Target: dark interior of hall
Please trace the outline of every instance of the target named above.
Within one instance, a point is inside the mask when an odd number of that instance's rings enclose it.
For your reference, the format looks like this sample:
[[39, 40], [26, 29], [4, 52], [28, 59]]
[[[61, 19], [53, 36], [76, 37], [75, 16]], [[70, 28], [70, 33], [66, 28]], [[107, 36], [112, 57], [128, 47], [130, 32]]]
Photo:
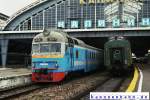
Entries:
[[8, 48], [7, 61], [7, 65], [23, 65], [27, 66], [26, 65], [30, 64], [31, 60], [31, 47], [32, 39], [19, 39], [15, 40], [9, 40]]
[[144, 36], [146, 37], [130, 37], [126, 38], [130, 41], [131, 44], [132, 52], [135, 53], [136, 56], [138, 57], [142, 57], [147, 53], [148, 53], [149, 48], [150, 50], [150, 37], [148, 36]]
[[[131, 45], [131, 49], [133, 53], [136, 53], [134, 54], [138, 57], [142, 57], [147, 53], [148, 53], [149, 48], [150, 50], [150, 37], [146, 36], [147, 37], [125, 37], [126, 39], [130, 41]], [[108, 38], [104, 37], [101, 37], [97, 38], [79, 38], [82, 40], [87, 44], [88, 44], [95, 47], [103, 49], [104, 47], [104, 43], [108, 41]]]

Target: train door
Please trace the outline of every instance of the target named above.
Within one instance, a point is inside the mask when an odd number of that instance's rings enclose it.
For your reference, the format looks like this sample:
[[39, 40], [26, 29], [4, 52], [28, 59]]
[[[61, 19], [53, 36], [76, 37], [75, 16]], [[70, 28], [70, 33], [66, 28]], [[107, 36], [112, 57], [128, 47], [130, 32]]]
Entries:
[[123, 57], [124, 59], [123, 54], [123, 48], [111, 48], [110, 52], [111, 64], [123, 64]]
[[88, 70], [88, 52], [89, 51], [85, 50], [85, 62], [86, 60], [85, 72], [89, 71]]
[[74, 67], [74, 51], [73, 53], [74, 49], [74, 44], [72, 39], [70, 38], [68, 38], [69, 42], [69, 46], [70, 50], [69, 53], [70, 51], [70, 57], [69, 62], [70, 60], [71, 71]]
[[70, 54], [71, 66], [73, 69], [74, 65], [74, 56], [73, 47], [71, 47], [70, 50]]

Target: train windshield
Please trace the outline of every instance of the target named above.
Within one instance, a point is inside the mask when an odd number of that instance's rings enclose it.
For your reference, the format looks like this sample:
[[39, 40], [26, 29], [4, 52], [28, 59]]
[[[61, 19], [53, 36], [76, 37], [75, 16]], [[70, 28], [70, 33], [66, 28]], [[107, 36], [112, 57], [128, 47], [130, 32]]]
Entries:
[[40, 44], [40, 52], [42, 53], [46, 53], [50, 51], [49, 44]]
[[61, 52], [61, 44], [59, 43], [52, 43], [54, 44], [50, 44], [50, 52]]
[[32, 48], [32, 52], [35, 53], [57, 53], [61, 52], [61, 43], [43, 43], [39, 44], [33, 44]]
[[35, 53], [39, 53], [39, 44], [33, 44], [32, 48], [32, 52]]
[[52, 43], [46, 44], [47, 43], [43, 44], [40, 44], [40, 52], [43, 53], [49, 53], [47, 52], [54, 53], [61, 52], [61, 44], [59, 43]]

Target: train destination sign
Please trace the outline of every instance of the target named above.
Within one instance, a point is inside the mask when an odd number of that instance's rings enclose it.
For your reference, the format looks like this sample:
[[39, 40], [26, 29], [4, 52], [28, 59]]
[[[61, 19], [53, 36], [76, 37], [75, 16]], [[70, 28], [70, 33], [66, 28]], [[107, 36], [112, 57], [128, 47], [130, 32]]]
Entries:
[[102, 3], [107, 3], [120, 2], [142, 2], [144, 0], [80, 0], [80, 4], [89, 4]]

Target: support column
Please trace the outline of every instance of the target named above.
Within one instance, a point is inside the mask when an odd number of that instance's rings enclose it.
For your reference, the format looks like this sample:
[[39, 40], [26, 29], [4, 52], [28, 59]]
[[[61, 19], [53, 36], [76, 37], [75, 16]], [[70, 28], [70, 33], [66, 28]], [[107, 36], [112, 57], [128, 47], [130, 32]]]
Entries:
[[45, 10], [43, 10], [43, 31], [45, 28]]
[[7, 56], [8, 46], [8, 39], [2, 39], [0, 40], [1, 48], [1, 52], [2, 66], [3, 68], [6, 67]]
[[58, 15], [57, 16], [58, 12], [57, 14], [58, 7], [57, 9], [57, 2], [55, 6], [56, 6], [55, 13], [56, 11], [55, 15], [55, 19], [56, 17], [55, 22], [55, 27], [57, 30], [57, 23], [58, 19], [57, 21], [58, 17], [57, 19]]

